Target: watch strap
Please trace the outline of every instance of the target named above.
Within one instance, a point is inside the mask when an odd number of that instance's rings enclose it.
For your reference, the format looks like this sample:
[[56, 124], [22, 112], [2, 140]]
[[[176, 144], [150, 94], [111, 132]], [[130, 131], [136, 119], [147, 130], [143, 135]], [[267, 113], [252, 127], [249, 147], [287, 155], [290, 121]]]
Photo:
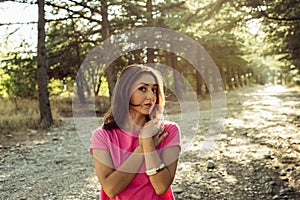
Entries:
[[147, 170], [146, 169], [146, 174], [149, 176], [157, 174], [157, 173], [165, 168], [165, 167], [164, 163], [161, 163], [161, 164], [154, 168]]

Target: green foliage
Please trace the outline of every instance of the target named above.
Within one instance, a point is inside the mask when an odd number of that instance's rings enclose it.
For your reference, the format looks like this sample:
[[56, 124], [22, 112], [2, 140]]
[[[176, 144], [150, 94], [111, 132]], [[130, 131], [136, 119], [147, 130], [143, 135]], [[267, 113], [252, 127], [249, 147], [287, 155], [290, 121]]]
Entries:
[[49, 77], [61, 80], [68, 77], [75, 79], [78, 70], [84, 58], [86, 53], [91, 49], [91, 44], [84, 41], [89, 39], [84, 36], [84, 28], [80, 28], [84, 25], [79, 21], [77, 25], [72, 19], [71, 21], [61, 22], [60, 21], [49, 23], [49, 27], [47, 31], [47, 40], [46, 47], [48, 50], [48, 57]]
[[37, 85], [36, 84], [36, 59], [33, 53], [23, 54], [19, 52], [10, 52], [2, 62], [1, 71], [2, 69], [4, 79], [1, 80], [0, 84], [2, 88], [2, 92], [7, 94], [8, 96], [17, 97], [33, 97], [37, 95], [36, 92]]
[[244, 0], [242, 1], [236, 2], [236, 7], [241, 11], [248, 13], [252, 19], [261, 19], [263, 27], [262, 31], [264, 31], [265, 35], [264, 43], [268, 43], [267, 44], [264, 49], [264, 55], [269, 56], [276, 57], [277, 61], [281, 62], [281, 72], [289, 74], [294, 74], [289, 72], [291, 70], [295, 70], [290, 67], [293, 66], [300, 71], [300, 44], [299, 40], [300, 36], [299, 30], [300, 26], [300, 0], [282, 0], [270, 1], [254, 0], [248, 1]]
[[0, 98], [4, 97], [8, 95], [8, 90], [7, 92], [8, 88], [6, 86], [5, 81], [6, 83], [9, 79], [9, 76], [6, 72], [5, 74], [5, 69], [4, 71], [1, 67], [0, 70]]
[[[253, 81], [263, 84], [274, 81], [274, 77], [279, 76], [287, 81], [293, 80], [300, 72], [299, 49], [300, 26], [299, 21], [300, 12], [298, 0], [285, 0], [272, 1], [252, 0], [232, 1], [216, 0], [202, 1], [198, 0], [190, 1], [171, 0], [161, 1], [132, 0], [128, 1], [113, 0], [101, 1], [97, 0], [89, 1], [75, 1], [67, 0], [62, 2], [56, 1], [46, 1], [48, 7], [46, 31], [47, 38], [46, 42], [48, 73], [50, 79], [49, 91], [52, 96], [72, 92], [74, 83], [78, 70], [88, 53], [97, 45], [110, 36], [131, 29], [148, 26], [165, 27], [188, 35], [204, 46], [217, 65], [224, 80], [227, 89], [241, 87]], [[36, 96], [36, 54], [26, 50], [26, 44], [21, 44], [25, 49], [16, 49], [4, 56], [0, 71], [0, 96], [6, 93], [10, 96], [28, 97]], [[115, 76], [127, 64], [147, 62], [147, 51], [143, 49], [131, 52], [118, 58], [113, 64], [113, 72]], [[91, 83], [81, 83], [90, 85], [95, 95], [108, 95], [111, 82], [105, 72], [89, 71], [85, 76], [91, 76], [95, 73], [99, 73], [100, 80], [91, 80]], [[177, 68], [189, 81], [195, 87], [199, 86], [204, 87], [196, 78], [196, 70], [185, 61], [177, 61]], [[264, 28], [259, 31], [264, 31], [263, 35], [253, 35], [246, 31], [249, 20], [259, 19]], [[166, 57], [169, 53], [153, 49], [156, 61], [175, 67]], [[173, 75], [169, 73], [165, 80], [170, 86], [174, 84]], [[99, 65], [104, 63], [94, 63]]]

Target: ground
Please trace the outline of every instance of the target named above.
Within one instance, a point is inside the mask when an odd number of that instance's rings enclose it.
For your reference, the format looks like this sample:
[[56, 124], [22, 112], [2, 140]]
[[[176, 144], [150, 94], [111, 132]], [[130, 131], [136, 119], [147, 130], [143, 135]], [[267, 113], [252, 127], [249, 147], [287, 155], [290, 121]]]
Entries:
[[[184, 124], [195, 131], [190, 147], [183, 150], [179, 158], [178, 168], [174, 182], [172, 186], [176, 199], [300, 199], [300, 93], [294, 89], [277, 86], [254, 86], [226, 93], [226, 114], [222, 131], [214, 140], [214, 148], [204, 152], [201, 145], [206, 138], [207, 125], [209, 124], [210, 112], [210, 100], [201, 100], [200, 105], [202, 121], [196, 132], [191, 124]], [[0, 136], [0, 199], [19, 199], [99, 199], [99, 184], [96, 178], [92, 160], [87, 149], [86, 142], [82, 140], [82, 135], [78, 134], [78, 127], [76, 128], [72, 119], [64, 118], [59, 127], [54, 127], [45, 132], [29, 131], [21, 136], [13, 133]], [[90, 129], [97, 125], [98, 119], [82, 119], [81, 123], [85, 125], [90, 122]], [[181, 114], [168, 114], [175, 119]], [[183, 123], [193, 121], [181, 119]]]

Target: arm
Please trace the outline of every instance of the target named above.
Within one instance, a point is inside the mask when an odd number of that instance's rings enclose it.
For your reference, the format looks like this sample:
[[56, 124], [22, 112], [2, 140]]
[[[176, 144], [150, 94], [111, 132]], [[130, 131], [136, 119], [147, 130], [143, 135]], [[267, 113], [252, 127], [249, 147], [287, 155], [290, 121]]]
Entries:
[[139, 145], [134, 151], [128, 158], [118, 169], [114, 169], [111, 157], [108, 151], [97, 149], [93, 149], [94, 164], [96, 170], [96, 174], [101, 185], [105, 193], [111, 198], [115, 197], [117, 195], [127, 187], [127, 186], [132, 180], [135, 176], [137, 171], [138, 171], [144, 160], [142, 152], [142, 149]]
[[179, 153], [180, 149], [179, 146], [175, 146], [169, 147], [163, 150], [162, 154], [160, 156], [156, 150], [155, 145], [151, 137], [146, 139], [142, 139], [143, 148], [145, 159], [146, 167], [147, 169], [151, 169], [156, 167], [163, 162], [166, 166], [163, 170], [154, 175], [150, 176], [150, 181], [154, 189], [157, 194], [163, 194], [168, 190], [174, 179], [176, 171], [178, 160]]
[[[94, 164], [96, 170], [96, 174], [101, 185], [103, 189], [107, 196], [111, 198], [116, 196], [128, 186], [139, 170], [144, 160], [143, 150], [141, 143], [118, 169], [114, 169], [114, 168], [110, 153], [108, 151], [100, 149], [93, 149]], [[156, 147], [167, 135], [165, 134], [154, 138], [153, 141]]]
[[[157, 194], [164, 194], [169, 188], [172, 183], [175, 176], [177, 165], [180, 149], [179, 143], [175, 143], [171, 146], [165, 148], [160, 156], [156, 149], [156, 145], [155, 141], [157, 137], [160, 137], [160, 130], [156, 124], [159, 124], [159, 121], [148, 121], [144, 126], [141, 132], [140, 137], [140, 143], [142, 144], [145, 160], [146, 168], [147, 170], [155, 168], [162, 163], [164, 163], [166, 167], [162, 170], [155, 174], [150, 176], [150, 181], [154, 189]], [[174, 127], [172, 130], [172, 135], [170, 139], [174, 137], [174, 135], [179, 130]], [[169, 133], [165, 133], [161, 135], [169, 135]], [[179, 142], [179, 138], [178, 141]]]

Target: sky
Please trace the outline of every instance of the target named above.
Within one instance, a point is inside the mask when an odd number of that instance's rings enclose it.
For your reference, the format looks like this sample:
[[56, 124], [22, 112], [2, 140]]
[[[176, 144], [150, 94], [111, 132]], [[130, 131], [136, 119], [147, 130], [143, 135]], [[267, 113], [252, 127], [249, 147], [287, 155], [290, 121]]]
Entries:
[[[19, 25], [5, 26], [0, 26], [0, 51], [5, 52], [11, 50], [20, 45], [20, 43], [24, 40], [35, 48], [37, 43], [37, 24], [23, 25], [17, 24]], [[16, 23], [37, 22], [38, 16], [38, 10], [37, 5], [22, 4], [18, 3], [8, 2], [0, 2], [0, 24], [7, 23]], [[10, 35], [8, 44], [5, 38], [7, 35], [16, 30], [16, 32]]]

